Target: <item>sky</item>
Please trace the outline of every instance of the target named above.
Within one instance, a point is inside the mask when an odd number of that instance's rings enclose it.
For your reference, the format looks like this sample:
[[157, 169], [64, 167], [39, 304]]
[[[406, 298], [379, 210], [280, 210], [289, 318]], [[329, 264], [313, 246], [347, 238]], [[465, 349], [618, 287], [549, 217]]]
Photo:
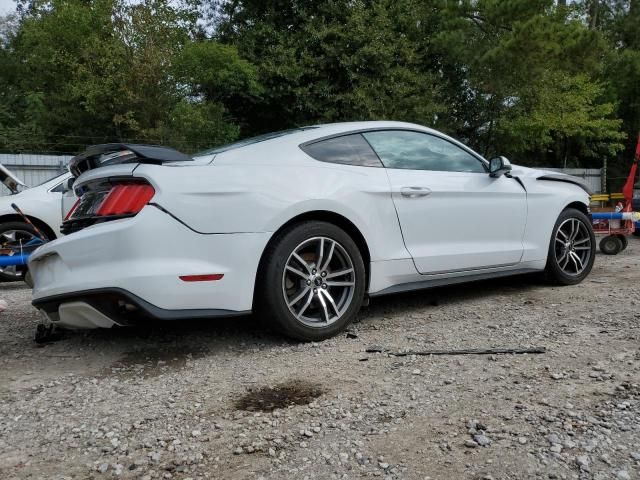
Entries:
[[14, 0], [0, 0], [0, 15], [4, 15], [11, 12], [15, 10], [16, 5]]

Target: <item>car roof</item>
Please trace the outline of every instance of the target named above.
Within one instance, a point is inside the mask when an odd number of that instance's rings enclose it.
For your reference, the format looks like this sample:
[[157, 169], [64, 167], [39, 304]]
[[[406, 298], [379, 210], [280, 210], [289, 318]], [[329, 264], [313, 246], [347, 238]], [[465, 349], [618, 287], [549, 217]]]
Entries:
[[437, 131], [417, 124], [405, 122], [393, 121], [362, 121], [358, 122], [342, 122], [316, 125], [308, 127], [296, 133], [296, 138], [306, 138], [305, 142], [322, 138], [328, 136], [351, 132], [364, 131], [374, 129], [406, 129], [419, 130], [440, 135], [444, 135]]
[[436, 130], [413, 123], [394, 121], [361, 121], [359, 122], [345, 122], [315, 125], [304, 127], [283, 132], [279, 135], [275, 132], [273, 137], [253, 142], [249, 140], [239, 142], [239, 146], [235, 147], [234, 144], [223, 146], [219, 152], [212, 152], [208, 155], [194, 157], [198, 160], [216, 164], [246, 160], [253, 162], [260, 161], [265, 161], [281, 163], [287, 163], [294, 161], [295, 153], [302, 153], [298, 146], [328, 137], [370, 130], [397, 129], [415, 130], [439, 136], [446, 139], [481, 158], [483, 158], [460, 142]]

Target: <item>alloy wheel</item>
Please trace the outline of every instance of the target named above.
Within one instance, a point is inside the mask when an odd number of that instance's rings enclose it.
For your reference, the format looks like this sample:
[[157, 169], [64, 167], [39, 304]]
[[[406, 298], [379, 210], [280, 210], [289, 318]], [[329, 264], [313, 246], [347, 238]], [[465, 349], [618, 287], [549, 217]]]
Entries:
[[580, 220], [576, 218], [568, 218], [559, 227], [556, 233], [555, 240], [555, 258], [560, 269], [567, 275], [576, 276], [580, 275], [587, 267], [592, 254], [592, 243], [590, 233], [588, 227]]
[[330, 238], [321, 236], [308, 239], [298, 245], [287, 259], [282, 278], [282, 291], [289, 310], [296, 319], [305, 325], [313, 327], [325, 327], [334, 323], [346, 312], [353, 300], [356, 284], [356, 277], [353, 261], [344, 247], [338, 242]]
[[[21, 245], [25, 245], [36, 237], [33, 233], [25, 230], [8, 230], [0, 233], [0, 248], [6, 248], [19, 249]], [[24, 276], [25, 266], [15, 266], [0, 267], [0, 274], [18, 279]]]

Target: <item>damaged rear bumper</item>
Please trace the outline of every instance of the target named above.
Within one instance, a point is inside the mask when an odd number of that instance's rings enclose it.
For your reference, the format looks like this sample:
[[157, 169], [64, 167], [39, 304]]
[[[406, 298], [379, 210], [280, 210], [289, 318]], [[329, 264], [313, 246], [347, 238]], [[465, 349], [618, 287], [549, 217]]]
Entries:
[[77, 292], [41, 298], [33, 301], [33, 305], [46, 315], [49, 321], [55, 324], [69, 328], [110, 328], [114, 326], [130, 326], [149, 320], [175, 320], [240, 316], [251, 312], [219, 309], [192, 309], [172, 310], [160, 308], [121, 288], [105, 288]]
[[[267, 232], [216, 234], [199, 234], [152, 205], [148, 205], [135, 217], [94, 225], [41, 246], [30, 258], [29, 267], [33, 281], [33, 305], [45, 313], [48, 319], [59, 325], [76, 328], [91, 328], [127, 325], [141, 321], [231, 316], [246, 314], [252, 309], [254, 283], [259, 260], [271, 234]], [[215, 274], [218, 281], [184, 281], [183, 277]]]

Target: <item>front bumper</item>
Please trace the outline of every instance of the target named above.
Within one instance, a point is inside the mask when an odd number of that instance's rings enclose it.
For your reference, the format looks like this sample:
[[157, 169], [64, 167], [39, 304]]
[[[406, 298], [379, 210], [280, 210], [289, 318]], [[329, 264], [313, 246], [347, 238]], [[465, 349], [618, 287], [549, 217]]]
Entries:
[[[33, 280], [33, 304], [46, 313], [50, 320], [63, 325], [78, 327], [79, 318], [87, 319], [87, 326], [91, 326], [91, 308], [120, 325], [132, 323], [140, 319], [171, 319], [227, 316], [248, 313], [252, 307], [255, 277], [260, 257], [270, 237], [270, 233], [199, 234], [154, 206], [147, 206], [135, 217], [92, 226], [42, 246], [30, 257], [29, 266]], [[183, 282], [179, 276], [213, 274], [224, 274], [221, 280], [201, 282]]]

